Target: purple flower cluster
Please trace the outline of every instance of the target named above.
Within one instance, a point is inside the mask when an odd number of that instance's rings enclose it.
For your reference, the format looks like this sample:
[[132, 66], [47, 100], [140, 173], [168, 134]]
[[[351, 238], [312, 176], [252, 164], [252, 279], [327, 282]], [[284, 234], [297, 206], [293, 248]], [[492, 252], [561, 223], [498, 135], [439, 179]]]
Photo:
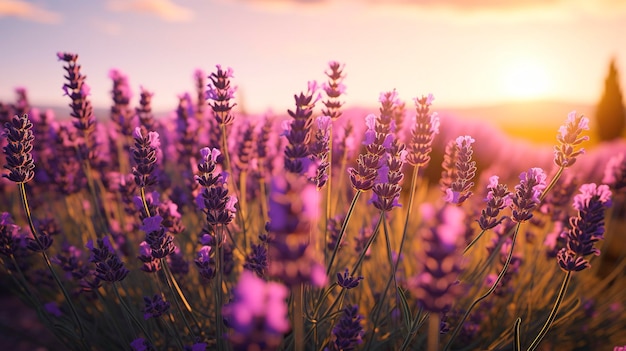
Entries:
[[599, 255], [601, 251], [593, 246], [598, 241], [604, 239], [604, 220], [605, 210], [611, 206], [611, 192], [607, 185], [598, 185], [594, 183], [584, 184], [580, 187], [580, 193], [574, 197], [573, 207], [578, 211], [578, 215], [570, 218], [570, 224], [571, 228], [566, 232], [566, 247], [561, 249], [557, 255], [557, 260], [560, 267], [565, 271], [580, 271], [590, 267], [589, 261], [584, 257], [592, 254]]
[[520, 183], [515, 186], [515, 192], [511, 199], [512, 217], [515, 222], [523, 222], [528, 220], [533, 217], [532, 211], [539, 205], [541, 195], [546, 186], [546, 175], [541, 168], [532, 168], [527, 172], [520, 173]]
[[144, 188], [152, 186], [157, 183], [157, 179], [155, 173], [157, 158], [157, 153], [160, 147], [160, 143], [159, 134], [156, 132], [150, 132], [144, 136], [145, 132], [142, 132], [141, 127], [136, 127], [133, 135], [135, 145], [132, 150], [133, 158], [136, 164], [136, 166], [131, 170], [135, 178], [135, 182], [139, 187]]
[[233, 195], [228, 195], [228, 190], [226, 184], [227, 173], [216, 173], [217, 164], [217, 160], [221, 153], [219, 150], [206, 147], [200, 150], [201, 154], [201, 158], [198, 164], [198, 174], [194, 177], [202, 189], [196, 200], [198, 207], [205, 213], [207, 221], [211, 226], [215, 226], [219, 224], [227, 225], [234, 219], [236, 211], [235, 205], [238, 199]]
[[329, 64], [329, 71], [325, 72], [325, 73], [329, 80], [322, 85], [322, 88], [326, 94], [327, 98], [323, 103], [325, 107], [322, 111], [322, 115], [330, 117], [333, 121], [338, 119], [342, 113], [340, 110], [343, 104], [338, 98], [344, 93], [346, 88], [343, 82], [345, 75], [343, 72], [344, 66], [336, 61], [331, 61]]
[[317, 262], [313, 250], [313, 246], [309, 245], [310, 226], [317, 220], [319, 203], [319, 195], [314, 185], [306, 182], [302, 177], [288, 172], [284, 177], [273, 177], [269, 202], [269, 215], [270, 219], [269, 230], [273, 238], [270, 245], [269, 257], [270, 261], [269, 270], [269, 276], [279, 278], [287, 286], [294, 286], [303, 283], [310, 283], [315, 286], [320, 287], [326, 284], [327, 278], [321, 264]]
[[312, 116], [314, 106], [317, 100], [314, 96], [317, 90], [317, 86], [315, 82], [309, 82], [307, 93], [302, 92], [298, 95], [294, 95], [295, 103], [296, 107], [295, 111], [288, 110], [288, 114], [294, 119], [290, 123], [285, 121], [284, 126], [284, 135], [288, 142], [284, 151], [284, 168], [289, 172], [299, 174], [308, 171], [308, 163], [306, 159], [310, 154], [309, 145], [311, 138], [311, 129], [313, 121]]
[[472, 144], [476, 141], [470, 136], [459, 136], [453, 143], [446, 147], [446, 153], [443, 164], [444, 170], [442, 177], [442, 187], [445, 193], [445, 201], [454, 204], [461, 204], [472, 195], [471, 188], [474, 184], [472, 181], [476, 172], [476, 162], [471, 160], [473, 155]]
[[32, 144], [34, 137], [32, 130], [32, 123], [28, 120], [28, 115], [25, 114], [20, 116], [16, 115], [8, 122], [5, 125], [4, 135], [8, 141], [7, 145], [3, 147], [3, 151], [6, 156], [6, 163], [3, 167], [9, 171], [8, 175], [3, 173], [3, 177], [17, 183], [25, 183], [33, 179], [35, 174], [34, 170], [35, 166], [32, 155], [33, 148]]
[[120, 71], [116, 69], [112, 69], [109, 73], [109, 77], [113, 82], [112, 95], [113, 105], [110, 110], [110, 116], [118, 131], [122, 133], [122, 135], [130, 136], [134, 129], [133, 127], [135, 123], [135, 115], [130, 107], [130, 100], [132, 96], [130, 85], [128, 81], [128, 77]]
[[358, 311], [359, 310], [358, 305], [348, 305], [343, 310], [340, 318], [332, 331], [333, 339], [325, 350], [331, 351], [348, 350], [356, 350], [363, 341], [362, 338], [365, 333], [361, 324], [363, 318]]
[[235, 87], [231, 87], [231, 83], [230, 79], [233, 78], [233, 71], [230, 67], [224, 70], [220, 65], [216, 65], [217, 71], [212, 73], [209, 77], [211, 82], [207, 91], [206, 94], [207, 99], [213, 101], [209, 104], [213, 111], [214, 117], [220, 126], [224, 126], [232, 124], [234, 120], [234, 117], [231, 111], [235, 104], [230, 102], [234, 97], [236, 89]]
[[455, 299], [459, 297], [463, 289], [457, 279], [462, 269], [462, 257], [460, 248], [464, 240], [465, 228], [464, 222], [465, 212], [459, 207], [447, 204], [437, 212], [431, 205], [424, 204], [421, 208], [426, 223], [429, 223], [429, 228], [424, 228], [421, 232], [423, 240], [423, 251], [420, 255], [420, 260], [423, 264], [423, 268], [420, 273], [409, 281], [409, 287], [424, 309], [434, 313], [441, 313], [451, 306]]
[[406, 162], [414, 166], [422, 168], [426, 167], [430, 161], [430, 154], [432, 150], [432, 145], [435, 135], [439, 133], [439, 127], [440, 123], [437, 114], [430, 111], [430, 107], [434, 98], [432, 94], [414, 99], [416, 107], [416, 113], [415, 121], [411, 130], [411, 138], [407, 145], [407, 155]]
[[610, 158], [606, 165], [605, 170], [604, 176], [602, 180], [603, 183], [609, 185], [615, 193], [622, 192], [626, 189], [626, 159], [623, 152], [616, 155]]
[[478, 221], [479, 225], [482, 230], [486, 230], [491, 229], [498, 225], [505, 217], [498, 218], [500, 212], [505, 208], [510, 206], [512, 200], [510, 199], [511, 194], [508, 190], [506, 184], [502, 184], [498, 183], [499, 177], [497, 176], [493, 176], [489, 178], [488, 193], [485, 200], [487, 203], [487, 207], [481, 211], [481, 215]]
[[90, 88], [85, 82], [86, 76], [82, 74], [80, 70], [81, 66], [77, 64], [78, 54], [58, 52], [57, 56], [59, 60], [66, 62], [65, 70], [67, 74], [67, 83], [64, 84], [63, 89], [66, 95], [70, 97], [71, 101], [70, 106], [72, 110], [71, 116], [75, 119], [73, 123], [76, 129], [80, 131], [81, 135], [85, 140], [80, 144], [85, 146], [88, 150], [81, 150], [81, 153], [84, 157], [86, 151], [91, 158], [95, 157], [96, 140], [95, 139], [96, 119], [93, 113], [93, 107], [88, 97], [90, 93]]
[[233, 293], [234, 297], [232, 302], [225, 306], [223, 310], [224, 316], [234, 331], [228, 335], [235, 350], [276, 350], [281, 343], [282, 335], [290, 329], [286, 299], [288, 295], [288, 289], [283, 285], [276, 282], [266, 282], [249, 271], [243, 271]]
[[155, 259], [159, 259], [164, 258], [174, 252], [175, 248], [173, 241], [173, 237], [167, 233], [165, 228], [162, 224], [163, 218], [160, 215], [149, 217], [143, 219], [143, 225], [139, 228], [146, 233], [145, 241], [151, 249], [150, 256]]
[[163, 300], [162, 294], [156, 294], [151, 298], [147, 296], [144, 296], [144, 319], [147, 320], [151, 318], [157, 318], [166, 313], [167, 313], [170, 307], [170, 302]]
[[87, 248], [91, 251], [92, 255], [90, 261], [94, 263], [96, 267], [95, 276], [98, 280], [109, 282], [114, 282], [123, 281], [129, 273], [129, 271], [113, 248], [108, 237], [104, 237], [103, 239], [97, 239], [97, 246], [94, 246], [92, 239], [87, 244]]
[[580, 149], [576, 150], [576, 147], [583, 142], [590, 138], [587, 136], [581, 137], [580, 135], [583, 130], [589, 130], [589, 119], [581, 115], [577, 116], [575, 111], [573, 111], [568, 114], [567, 122], [559, 128], [559, 134], [556, 136], [559, 143], [554, 150], [555, 156], [554, 161], [557, 166], [565, 168], [573, 165], [576, 161], [576, 157], [584, 153], [584, 149]]

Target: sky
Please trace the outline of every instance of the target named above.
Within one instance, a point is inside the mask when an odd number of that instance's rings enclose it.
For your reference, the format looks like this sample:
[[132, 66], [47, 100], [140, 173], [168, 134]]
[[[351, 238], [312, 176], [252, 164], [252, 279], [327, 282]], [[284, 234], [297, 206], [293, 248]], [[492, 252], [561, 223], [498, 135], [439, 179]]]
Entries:
[[305, 89], [309, 80], [324, 81], [329, 60], [345, 63], [346, 106], [375, 106], [381, 92], [397, 89], [400, 98], [408, 100], [431, 92], [440, 106], [455, 107], [489, 105], [511, 100], [548, 99], [594, 104], [600, 97], [610, 60], [615, 57], [622, 87], [626, 87], [626, 0], [233, 0], [0, 0], [0, 101], [13, 102], [16, 87], [26, 87], [33, 105], [66, 105], [69, 101], [63, 94], [63, 63], [57, 60], [56, 53], [61, 51], [77, 53], [89, 86], [93, 104], [99, 107], [110, 107], [112, 84], [107, 74], [114, 68], [128, 75], [136, 105], [140, 85], [154, 92], [153, 105], [156, 110], [174, 111], [180, 94], [194, 91], [193, 71], [200, 69], [209, 74], [219, 64], [233, 69], [239, 108], [251, 113], [282, 112], [293, 106], [293, 95]]

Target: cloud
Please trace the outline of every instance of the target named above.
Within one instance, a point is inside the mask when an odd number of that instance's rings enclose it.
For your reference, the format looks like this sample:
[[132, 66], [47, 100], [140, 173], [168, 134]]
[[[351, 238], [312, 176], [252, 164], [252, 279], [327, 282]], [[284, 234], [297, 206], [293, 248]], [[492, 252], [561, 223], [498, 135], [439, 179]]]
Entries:
[[90, 22], [93, 27], [100, 32], [112, 36], [119, 36], [122, 32], [122, 27], [119, 23], [108, 21], [98, 18], [93, 18]]
[[192, 10], [176, 4], [170, 0], [109, 0], [107, 3], [107, 8], [112, 11], [119, 12], [124, 12], [145, 13], [155, 15], [164, 20], [170, 22], [190, 22], [194, 17]]
[[57, 24], [61, 22], [62, 18], [61, 14], [40, 7], [22, 0], [0, 0], [0, 17], [14, 17], [30, 21], [48, 24]]
[[569, 13], [578, 14], [585, 13], [597, 16], [612, 16], [626, 13], [626, 0], [596, 0], [592, 1], [586, 0], [221, 0], [228, 2], [236, 2], [248, 4], [269, 10], [279, 8], [283, 9], [306, 8], [342, 5], [350, 4], [365, 8], [369, 7], [382, 11], [394, 10], [403, 11], [409, 9], [432, 12], [450, 12], [460, 14], [494, 14], [513, 13], [525, 15], [545, 17], [549, 15], [558, 17]]

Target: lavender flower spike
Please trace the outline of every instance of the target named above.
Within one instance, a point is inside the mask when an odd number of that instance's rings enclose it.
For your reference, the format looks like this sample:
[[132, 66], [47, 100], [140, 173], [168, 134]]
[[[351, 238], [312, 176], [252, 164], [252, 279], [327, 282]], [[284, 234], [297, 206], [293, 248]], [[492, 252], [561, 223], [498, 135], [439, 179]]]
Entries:
[[429, 228], [422, 229], [422, 235], [424, 239], [424, 251], [421, 255], [421, 260], [424, 264], [422, 271], [409, 281], [409, 287], [425, 310], [435, 313], [440, 313], [447, 309], [461, 293], [462, 289], [457, 280], [462, 269], [461, 262], [462, 256], [460, 250], [466, 228], [464, 224], [465, 213], [461, 208], [447, 204], [438, 212], [430, 205], [426, 204], [421, 207], [426, 222], [429, 222]]
[[557, 255], [557, 260], [560, 267], [565, 271], [580, 271], [590, 267], [589, 262], [584, 257], [592, 254], [596, 255], [600, 255], [600, 250], [592, 246], [598, 241], [604, 239], [604, 222], [605, 210], [611, 206], [611, 192], [607, 185], [598, 185], [592, 183], [582, 185], [580, 189], [580, 193], [574, 197], [573, 206], [578, 212], [578, 216], [570, 218], [571, 230], [570, 228], [566, 235], [567, 242], [566, 247], [561, 249]]
[[21, 116], [14, 116], [10, 121], [5, 124], [4, 136], [6, 136], [8, 143], [3, 147], [3, 151], [6, 156], [6, 163], [3, 167], [8, 170], [8, 174], [3, 174], [4, 177], [16, 183], [25, 183], [33, 179], [35, 174], [34, 172], [35, 166], [32, 155], [32, 142], [34, 138], [32, 130], [33, 124], [28, 120], [28, 115], [25, 114]]
[[451, 182], [449, 186], [445, 191], [445, 202], [456, 204], [461, 204], [472, 195], [471, 188], [474, 184], [472, 181], [475, 175], [476, 169], [476, 162], [471, 160], [473, 152], [471, 145], [476, 141], [471, 137], [472, 136], [460, 136], [455, 140], [453, 160], [454, 168], [448, 170], [451, 174]]
[[581, 137], [580, 135], [583, 130], [589, 130], [589, 119], [581, 115], [576, 116], [576, 111], [573, 111], [568, 114], [567, 122], [559, 128], [559, 134], [556, 136], [559, 143], [554, 149], [555, 157], [554, 161], [557, 166], [565, 168], [573, 165], [576, 161], [576, 157], [584, 153], [586, 151], [582, 148], [576, 151], [575, 147], [590, 138], [587, 136]]
[[527, 172], [523, 172], [520, 176], [520, 183], [515, 188], [515, 193], [512, 199], [511, 205], [512, 211], [512, 219], [517, 222], [521, 222], [529, 220], [533, 215], [532, 213], [540, 202], [540, 198], [543, 191], [546, 187], [546, 173], [540, 168], [532, 168]]
[[414, 99], [417, 113], [413, 127], [411, 130], [411, 139], [407, 144], [407, 163], [419, 167], [423, 167], [427, 166], [430, 160], [430, 153], [432, 150], [432, 145], [435, 135], [439, 133], [440, 122], [437, 113], [430, 112], [430, 107], [434, 98], [431, 93], [429, 95]]
[[487, 207], [481, 211], [481, 216], [478, 221], [479, 225], [482, 230], [486, 230], [491, 229], [498, 225], [505, 217], [498, 218], [500, 211], [511, 205], [511, 194], [508, 190], [506, 184], [498, 184], [499, 177], [495, 175], [489, 178], [490, 182], [487, 188], [489, 189], [486, 199]]
[[144, 136], [140, 127], [136, 127], [133, 134], [135, 145], [132, 151], [136, 166], [132, 168], [132, 172], [135, 177], [135, 181], [138, 186], [144, 188], [156, 184], [157, 180], [154, 174], [155, 168], [156, 168], [157, 156], [160, 146], [159, 134], [156, 132], [149, 132], [147, 136]]
[[358, 312], [358, 305], [349, 305], [344, 308], [341, 317], [335, 326], [332, 331], [333, 336], [333, 340], [325, 350], [331, 351], [348, 350], [356, 350], [359, 344], [363, 342], [362, 338], [364, 334], [363, 328], [361, 324], [363, 317]]
[[280, 344], [284, 333], [290, 329], [286, 299], [288, 295], [288, 289], [283, 285], [276, 282], [266, 282], [250, 271], [244, 270], [241, 275], [234, 291], [234, 300], [223, 308], [224, 315], [234, 330], [229, 336], [235, 350], [276, 350]]

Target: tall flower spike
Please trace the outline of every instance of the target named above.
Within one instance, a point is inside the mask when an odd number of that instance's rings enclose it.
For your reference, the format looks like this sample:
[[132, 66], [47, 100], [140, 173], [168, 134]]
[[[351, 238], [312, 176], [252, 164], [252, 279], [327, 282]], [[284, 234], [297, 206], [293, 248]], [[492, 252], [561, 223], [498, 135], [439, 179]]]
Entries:
[[113, 83], [113, 87], [111, 92], [112, 96], [113, 104], [110, 110], [110, 115], [111, 119], [120, 132], [124, 135], [129, 136], [132, 134], [135, 120], [135, 115], [130, 107], [130, 99], [132, 98], [132, 94], [127, 76], [117, 69], [113, 69], [108, 73]]
[[605, 167], [604, 176], [602, 182], [610, 186], [613, 191], [617, 193], [623, 191], [626, 187], [626, 159], [624, 153], [620, 153], [610, 158]]
[[497, 176], [493, 176], [489, 178], [488, 193], [486, 199], [487, 207], [481, 211], [481, 215], [478, 221], [479, 225], [482, 230], [486, 230], [491, 229], [498, 225], [505, 217], [498, 218], [499, 212], [511, 204], [510, 193], [507, 188], [506, 184], [502, 184], [498, 183], [499, 177]]
[[286, 299], [289, 293], [285, 286], [277, 282], [267, 282], [244, 269], [234, 290], [234, 300], [223, 308], [223, 314], [234, 331], [228, 335], [235, 350], [277, 350], [281, 342], [284, 334], [290, 329]]
[[89, 86], [85, 82], [86, 76], [82, 74], [80, 70], [81, 66], [77, 64], [78, 54], [58, 52], [57, 56], [59, 60], [66, 62], [65, 70], [67, 74], [65, 77], [67, 80], [63, 87], [65, 94], [70, 97], [71, 101], [70, 106], [72, 110], [71, 115], [74, 119], [73, 126], [80, 131], [81, 135], [84, 139], [84, 146], [88, 149], [81, 151], [84, 157], [87, 153], [91, 158], [95, 157], [94, 148], [96, 145], [95, 133], [96, 125], [96, 119], [93, 113], [93, 107], [89, 98], [90, 90]]
[[430, 112], [430, 107], [434, 98], [430, 95], [419, 98], [415, 98], [416, 112], [415, 122], [411, 130], [411, 139], [407, 144], [407, 149], [408, 153], [406, 159], [407, 163], [417, 167], [423, 168], [427, 166], [430, 160], [430, 154], [432, 150], [432, 145], [435, 135], [439, 133], [439, 128], [440, 122], [436, 112]]
[[207, 99], [213, 101], [209, 103], [213, 111], [214, 116], [220, 126], [223, 125], [230, 125], [234, 121], [234, 117], [231, 112], [232, 108], [236, 105], [230, 101], [233, 99], [236, 88], [231, 86], [231, 82], [230, 79], [233, 78], [233, 72], [232, 68], [222, 69], [221, 65], [216, 65], [217, 71], [212, 73], [208, 78], [209, 78], [211, 82], [207, 91]]
[[533, 215], [532, 213], [540, 202], [540, 198], [543, 191], [546, 187], [546, 173], [540, 168], [532, 168], [527, 172], [520, 173], [520, 183], [515, 186], [515, 193], [512, 197], [511, 205], [512, 211], [512, 219], [517, 222], [521, 222], [529, 220]]
[[576, 161], [576, 157], [584, 153], [586, 151], [582, 148], [576, 150], [576, 147], [583, 142], [589, 140], [588, 136], [581, 137], [580, 134], [585, 130], [589, 130], [589, 119], [581, 115], [577, 116], [575, 111], [573, 111], [568, 114], [567, 122], [559, 128], [559, 132], [557, 135], [557, 139], [559, 143], [554, 149], [555, 157], [554, 161], [557, 166], [565, 168], [573, 165]]
[[356, 350], [363, 341], [362, 338], [365, 333], [361, 324], [363, 317], [358, 312], [358, 305], [348, 305], [342, 310], [342, 314], [332, 331], [333, 336], [333, 340], [331, 341], [327, 350], [333, 351], [346, 350]]
[[33, 179], [35, 166], [32, 156], [33, 147], [32, 142], [34, 138], [32, 130], [32, 123], [28, 120], [28, 115], [25, 114], [20, 116], [16, 115], [10, 121], [5, 124], [4, 136], [6, 136], [8, 143], [3, 147], [3, 151], [6, 156], [6, 163], [3, 167], [10, 172], [2, 176], [16, 183], [25, 183]]
[[451, 179], [452, 181], [447, 189], [445, 189], [445, 201], [454, 204], [461, 204], [472, 195], [471, 188], [474, 184], [472, 181], [475, 175], [476, 170], [475, 161], [472, 161], [472, 153], [473, 155], [472, 145], [475, 140], [470, 136], [460, 136], [455, 140], [454, 149], [455, 149], [454, 156], [450, 156], [450, 160], [454, 160], [454, 167], [452, 170]]
[[410, 288], [426, 311], [437, 313], [445, 311], [462, 292], [462, 288], [459, 284], [457, 279], [462, 270], [461, 262], [462, 256], [460, 248], [463, 243], [466, 228], [464, 224], [465, 212], [459, 207], [446, 204], [437, 214], [430, 204], [422, 206], [422, 212], [425, 216], [425, 220], [429, 223], [429, 228], [422, 229], [422, 234], [424, 241], [424, 250], [421, 254], [421, 260], [424, 264], [422, 271], [408, 282]]
[[144, 188], [156, 184], [157, 179], [154, 173], [156, 167], [157, 157], [157, 153], [160, 147], [160, 143], [159, 134], [156, 132], [150, 132], [145, 136], [144, 136], [140, 127], [136, 127], [134, 133], [134, 138], [135, 146], [132, 150], [133, 155], [136, 165], [132, 170], [137, 186]]
[[338, 61], [331, 61], [329, 64], [329, 71], [326, 72], [326, 76], [329, 78], [328, 82], [323, 84], [322, 88], [325, 92], [328, 99], [322, 102], [326, 108], [322, 110], [322, 114], [329, 117], [334, 121], [340, 117], [342, 113], [340, 110], [343, 104], [338, 98], [345, 92], [345, 87], [343, 83], [344, 76], [343, 71], [344, 67]]
[[122, 281], [129, 274], [129, 270], [124, 265], [118, 255], [111, 246], [108, 236], [103, 239], [97, 239], [97, 247], [93, 245], [93, 241], [90, 240], [87, 244], [87, 248], [92, 252], [91, 262], [95, 264], [96, 268], [95, 275], [99, 280], [110, 282]]
[[313, 121], [312, 117], [313, 109], [317, 100], [313, 98], [316, 93], [317, 86], [314, 82], [309, 82], [307, 93], [302, 92], [298, 95], [294, 95], [296, 108], [295, 111], [288, 110], [288, 114], [294, 119], [290, 122], [288, 122], [285, 131], [285, 135], [288, 142], [284, 151], [284, 163], [286, 171], [297, 174], [300, 174], [308, 170], [308, 166], [307, 157], [310, 155], [309, 144], [311, 136], [311, 129]]
[[604, 239], [604, 218], [606, 209], [611, 206], [611, 192], [607, 185], [598, 185], [591, 183], [580, 186], [580, 193], [574, 197], [573, 206], [578, 212], [578, 216], [569, 218], [571, 227], [566, 234], [566, 238], [567, 242], [566, 247], [561, 249], [557, 255], [557, 261], [560, 267], [565, 271], [581, 271], [591, 266], [585, 256], [592, 255], [599, 255], [601, 251], [593, 246], [597, 241]]

